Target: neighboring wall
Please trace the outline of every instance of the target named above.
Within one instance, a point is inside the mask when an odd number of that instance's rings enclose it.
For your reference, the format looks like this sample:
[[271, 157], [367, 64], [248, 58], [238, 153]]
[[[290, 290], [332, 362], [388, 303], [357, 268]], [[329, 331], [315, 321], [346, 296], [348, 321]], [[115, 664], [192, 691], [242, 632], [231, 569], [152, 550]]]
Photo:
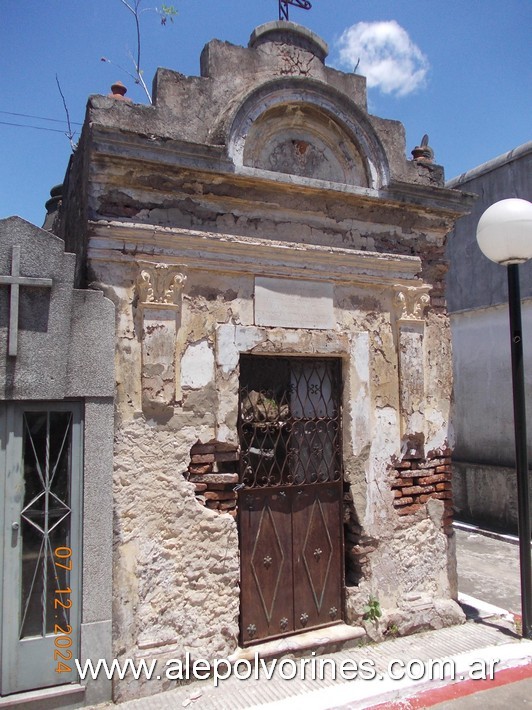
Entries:
[[[514, 459], [514, 445], [509, 331], [507, 301], [507, 270], [488, 260], [481, 252], [476, 241], [476, 228], [481, 214], [493, 203], [509, 197], [532, 199], [532, 141], [446, 183], [449, 187], [477, 194], [478, 199], [470, 215], [460, 218], [449, 238], [446, 252], [450, 262], [447, 280], [447, 299], [452, 328], [454, 371], [454, 407], [452, 420], [456, 436], [453, 489], [456, 514], [459, 518], [506, 530], [515, 530], [517, 525]], [[532, 262], [520, 267], [521, 294], [523, 298], [523, 333], [528, 411], [532, 409]], [[529, 459], [532, 454], [532, 430], [528, 427]]]

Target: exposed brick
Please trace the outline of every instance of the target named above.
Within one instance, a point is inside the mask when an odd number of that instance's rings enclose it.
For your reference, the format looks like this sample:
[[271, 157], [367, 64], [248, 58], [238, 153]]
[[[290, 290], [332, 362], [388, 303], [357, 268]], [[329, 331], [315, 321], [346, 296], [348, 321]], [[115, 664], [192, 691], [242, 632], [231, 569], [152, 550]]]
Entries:
[[403, 495], [408, 495], [406, 496], [414, 495], [430, 493], [435, 491], [434, 486], [426, 485], [428, 486], [421, 486], [417, 485], [419, 486], [415, 486], [407, 487], [403, 488]]
[[443, 465], [441, 466], [437, 466], [435, 470], [436, 470], [436, 473], [447, 473], [452, 475], [452, 466], [448, 465]]
[[397, 513], [402, 516], [405, 515], [413, 514], [417, 512], [421, 509], [421, 504], [413, 504], [415, 505], [406, 506], [402, 508], [397, 508]]
[[452, 484], [449, 482], [443, 482], [441, 483], [437, 483], [435, 487], [437, 491], [452, 491]]
[[193, 464], [191, 463], [188, 468], [189, 473], [192, 475], [202, 475], [207, 474], [212, 472], [212, 464]]
[[208, 489], [206, 488], [208, 487], [206, 483], [194, 483], [194, 486], [195, 492], [200, 493]]
[[222, 510], [227, 510], [232, 509], [236, 507], [236, 501], [221, 501], [219, 505], [219, 509]]
[[395, 465], [396, 470], [409, 469], [411, 468], [411, 461], [402, 461]]
[[440, 458], [436, 458], [427, 460], [426, 464], [427, 468], [435, 468], [439, 466], [446, 465], [450, 465], [451, 463], [451, 459], [442, 457]]
[[398, 507], [399, 506], [404, 506], [413, 503], [414, 499], [411, 497], [402, 497], [402, 498], [395, 500], [394, 501], [394, 506]]
[[210, 484], [220, 484], [233, 485], [237, 484], [239, 479], [238, 474], [226, 473], [207, 473], [197, 478], [194, 476], [190, 476], [190, 481], [195, 482], [202, 482]]
[[401, 490], [397, 489], [393, 491], [394, 497], [395, 498], [399, 498], [403, 495]]
[[407, 486], [412, 486], [413, 484], [413, 478], [398, 478], [394, 480], [392, 484], [392, 488], [401, 488]]
[[239, 461], [239, 455], [238, 451], [216, 451], [214, 454], [214, 460], [218, 462], [224, 462]]
[[191, 460], [192, 464], [213, 463], [215, 462], [215, 453], [207, 453], [205, 454], [191, 454]]
[[233, 483], [223, 483], [209, 482], [208, 485], [209, 490], [220, 491], [228, 491], [234, 492], [235, 484]]
[[238, 495], [232, 491], [228, 492], [224, 491], [213, 491], [209, 490], [204, 493], [206, 501], [213, 501], [236, 500]]
[[444, 491], [440, 492], [435, 492], [432, 497], [435, 498], [444, 500], [445, 499], [453, 500], [452, 499], [452, 492], [448, 491]]
[[195, 444], [191, 447], [190, 451], [190, 455], [214, 453], [215, 449], [215, 441], [211, 441], [203, 443], [198, 439]]
[[445, 481], [448, 481], [449, 477], [442, 473], [421, 477], [417, 480], [418, 485], [428, 485], [438, 483]]

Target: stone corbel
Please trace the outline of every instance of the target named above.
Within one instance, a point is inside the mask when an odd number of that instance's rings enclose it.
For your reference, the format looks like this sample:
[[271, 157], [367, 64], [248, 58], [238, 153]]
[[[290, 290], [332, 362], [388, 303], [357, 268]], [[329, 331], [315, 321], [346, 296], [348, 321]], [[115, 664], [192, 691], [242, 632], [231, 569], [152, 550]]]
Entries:
[[175, 400], [175, 351], [177, 330], [180, 324], [182, 301], [182, 291], [187, 278], [184, 272], [184, 265], [172, 265], [148, 262], [138, 262], [139, 270], [136, 282], [136, 287], [138, 299], [137, 304], [140, 314], [142, 326], [141, 332], [142, 344], [142, 395], [143, 409], [171, 406]]
[[394, 285], [395, 297], [394, 302], [396, 310], [397, 321], [399, 325], [416, 324], [424, 324], [424, 311], [430, 302], [430, 298], [428, 294], [432, 287], [428, 285], [416, 286]]
[[414, 286], [396, 285], [394, 302], [398, 327], [399, 391], [400, 396], [401, 428], [403, 447], [408, 458], [424, 458], [423, 448], [425, 421], [424, 358], [423, 344], [424, 324], [424, 311], [431, 301], [428, 293], [432, 287], [428, 285]]

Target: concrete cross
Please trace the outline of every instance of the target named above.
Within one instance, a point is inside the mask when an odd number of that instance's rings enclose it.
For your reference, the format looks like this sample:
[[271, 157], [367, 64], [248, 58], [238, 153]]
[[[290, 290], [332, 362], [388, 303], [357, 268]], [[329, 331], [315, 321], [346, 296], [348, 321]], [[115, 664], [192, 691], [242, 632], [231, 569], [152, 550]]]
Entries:
[[52, 287], [53, 283], [52, 279], [48, 278], [43, 278], [25, 277], [20, 275], [20, 246], [13, 246], [12, 251], [11, 275], [0, 275], [0, 285], [6, 285], [11, 286], [9, 316], [9, 324], [8, 335], [9, 339], [8, 356], [17, 356], [18, 334], [19, 306], [19, 292], [20, 286], [41, 287]]

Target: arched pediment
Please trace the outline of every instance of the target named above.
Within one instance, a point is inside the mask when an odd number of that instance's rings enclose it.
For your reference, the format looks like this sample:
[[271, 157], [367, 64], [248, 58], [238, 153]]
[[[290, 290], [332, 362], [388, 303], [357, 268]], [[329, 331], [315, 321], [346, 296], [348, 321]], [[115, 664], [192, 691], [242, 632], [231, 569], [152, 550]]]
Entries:
[[383, 147], [367, 117], [361, 109], [337, 92], [318, 82], [291, 78], [284, 81], [271, 82], [252, 92], [226, 120], [228, 153], [236, 166], [252, 168], [369, 188], [377, 189], [388, 183], [388, 164]]

